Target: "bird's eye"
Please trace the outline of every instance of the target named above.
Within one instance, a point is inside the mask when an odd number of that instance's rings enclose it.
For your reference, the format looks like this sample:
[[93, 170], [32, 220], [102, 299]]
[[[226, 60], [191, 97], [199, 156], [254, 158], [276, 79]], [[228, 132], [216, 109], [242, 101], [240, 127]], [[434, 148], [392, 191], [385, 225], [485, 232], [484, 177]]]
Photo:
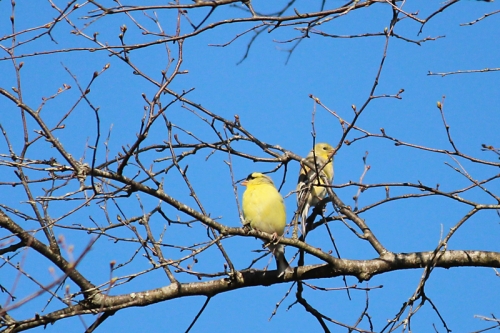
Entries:
[[254, 174], [249, 174], [247, 178], [245, 179], [247, 180], [251, 180], [255, 178], [253, 175]]

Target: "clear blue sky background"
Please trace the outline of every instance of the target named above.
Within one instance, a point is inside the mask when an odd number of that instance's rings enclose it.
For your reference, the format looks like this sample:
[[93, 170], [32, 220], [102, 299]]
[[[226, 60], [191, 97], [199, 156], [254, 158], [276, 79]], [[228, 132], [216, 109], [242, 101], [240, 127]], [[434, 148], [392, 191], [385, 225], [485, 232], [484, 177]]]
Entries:
[[[311, 122], [314, 105], [311, 93], [349, 122], [353, 116], [351, 105], [361, 106], [368, 97], [382, 57], [385, 37], [335, 39], [314, 35], [302, 41], [286, 63], [290, 44], [275, 43], [299, 35], [293, 26], [262, 34], [253, 44], [247, 59], [239, 64], [252, 33], [223, 48], [208, 45], [225, 43], [255, 23], [219, 26], [185, 42], [182, 69], [190, 73], [178, 76], [170, 87], [178, 92], [195, 87], [189, 98], [229, 120], [237, 113], [243, 126], [265, 142], [278, 145], [304, 156], [312, 147]], [[498, 162], [498, 156], [481, 150], [481, 143], [499, 146], [499, 72], [428, 77], [427, 73], [500, 67], [500, 15], [495, 15], [471, 26], [459, 26], [500, 9], [499, 2], [462, 1], [430, 21], [418, 36], [420, 25], [408, 18], [398, 24], [395, 32], [410, 39], [444, 36], [418, 45], [392, 37], [376, 95], [395, 94], [403, 87], [402, 100], [381, 98], [370, 103], [357, 125], [375, 134], [383, 127], [388, 135], [417, 145], [451, 150], [436, 102], [443, 100], [446, 118], [458, 150], [481, 159]], [[144, 108], [143, 92], [151, 99], [157, 88], [131, 72], [131, 68], [102, 52], [76, 52], [24, 58], [22, 84], [25, 103], [35, 108], [65, 83], [74, 87], [46, 105], [41, 115], [53, 126], [73, 105], [80, 94], [63, 65], [76, 75], [83, 87], [108, 62], [112, 66], [93, 84], [89, 98], [100, 109], [101, 131], [104, 138], [112, 125], [109, 144], [110, 158], [135, 140]], [[341, 148], [335, 157], [335, 185], [358, 181], [363, 171], [362, 158], [367, 151], [370, 168], [363, 181], [368, 184], [410, 182], [452, 190], [469, 186], [471, 182], [444, 163], [460, 167], [452, 157], [399, 146], [382, 139], [367, 139]], [[287, 311], [294, 298], [294, 288], [271, 321], [267, 319], [292, 284], [248, 288], [220, 295], [213, 298], [191, 332], [298, 332], [321, 331], [318, 323], [297, 304]], [[391, 202], [361, 215], [383, 244], [393, 252], [430, 251], [470, 208], [448, 199], [432, 197]], [[467, 332], [487, 327], [474, 315], [500, 315], [499, 278], [491, 268], [454, 268], [449, 270], [435, 269], [425, 290], [454, 332]], [[189, 176], [206, 210], [224, 224], [237, 227], [240, 223], [225, 154], [216, 154], [207, 160], [208, 151], [187, 160]], [[184, 332], [205, 300], [201, 297], [193, 297], [119, 312], [101, 326], [101, 332]], [[378, 332], [417, 288], [422, 270], [409, 270], [378, 276], [359, 286], [384, 286], [369, 293], [369, 313]], [[482, 212], [467, 222], [450, 241], [448, 249], [500, 251], [500, 220], [495, 211]], [[109, 281], [109, 261], [126, 262], [139, 247], [136, 243], [115, 243], [102, 237], [78, 267], [95, 285]], [[375, 5], [320, 26], [327, 33], [342, 35], [382, 32], [389, 24], [392, 13], [388, 5]], [[305, 295], [313, 306], [334, 319], [353, 325], [365, 305], [365, 292], [353, 290], [351, 302], [343, 291], [322, 292], [306, 290]], [[87, 141], [92, 146], [96, 135], [94, 113], [81, 103], [65, 122], [66, 129], [58, 132], [58, 137], [74, 157], [83, 157]], [[114, 15], [94, 23], [85, 31], [90, 35], [98, 30], [99, 39], [118, 46], [119, 26], [128, 25], [127, 42], [154, 40], [158, 37], [141, 36], [126, 15]], [[330, 224], [343, 259], [372, 259], [378, 255], [367, 243], [357, 239], [343, 224]], [[56, 14], [47, 2], [18, 1], [16, 8], [16, 30], [48, 23]], [[62, 22], [52, 33], [58, 45], [45, 37], [19, 48], [17, 54], [93, 45], [73, 35]], [[168, 62], [164, 45], [132, 52], [131, 60], [157, 80]], [[250, 251], [260, 249], [260, 241], [252, 238], [232, 238], [223, 242], [237, 269], [243, 269], [258, 255]], [[209, 141], [216, 141], [209, 127], [177, 104], [166, 112], [169, 120]], [[318, 140], [336, 145], [342, 133], [338, 121], [323, 109], [317, 106], [314, 125]], [[18, 110], [10, 101], [0, 97], [0, 120], [18, 152], [22, 144]], [[159, 271], [139, 277], [112, 291], [113, 295], [165, 286], [169, 280]], [[206, 230], [195, 223], [192, 229], [173, 225], [167, 229], [165, 242], [189, 245], [203, 239]], [[51, 265], [32, 252], [20, 255], [28, 272], [46, 284], [54, 279], [48, 270]], [[416, 332], [445, 331], [428, 303], [412, 320], [412, 330]], [[194, 207], [194, 203], [177, 172], [165, 175], [165, 192]], [[105, 226], [103, 211], [95, 205], [64, 220], [59, 224], [92, 226], [89, 216]], [[276, 165], [233, 158], [235, 176], [238, 181], [254, 171], [271, 171]], [[67, 319], [38, 332], [83, 332], [82, 319], [90, 326], [93, 317]], [[223, 260], [214, 248], [201, 256], [195, 270], [221, 271]], [[28, 211], [21, 188], [4, 188], [0, 194], [1, 202]], [[55, 229], [79, 255], [90, 239], [69, 229]], [[482, 180], [497, 174], [499, 169], [458, 160], [473, 178]], [[437, 1], [411, 1], [403, 8], [408, 12], [418, 11], [422, 19], [443, 4]], [[17, 318], [30, 318], [47, 301], [47, 293], [11, 314]], [[16, 86], [11, 61], [0, 61], [0, 87]], [[62, 158], [42, 140], [28, 154], [31, 159]], [[323, 226], [307, 237], [309, 242], [326, 251], [333, 248]], [[140, 250], [134, 263], [114, 272], [116, 277], [134, 273], [150, 266]], [[0, 0], [0, 37], [10, 33], [10, 2]], [[287, 195], [294, 190], [299, 163], [290, 163], [282, 194]], [[385, 198], [383, 188], [363, 192], [358, 203], [362, 207]], [[168, 139], [163, 122], [156, 124], [145, 144], [159, 144]], [[140, 215], [142, 211], [134, 195], [120, 202], [128, 217]], [[159, 20], [167, 33], [175, 32], [175, 15], [158, 10]], [[240, 9], [217, 10], [210, 21], [245, 15]], [[335, 191], [346, 204], [354, 205], [355, 186]], [[478, 189], [463, 194], [465, 198], [485, 203], [495, 202]], [[21, 298], [37, 289], [23, 277], [16, 293]], [[327, 288], [343, 287], [341, 278], [307, 282]], [[274, 7], [266, 1], [254, 1], [255, 9], [270, 13], [288, 1]], [[57, 218], [76, 203], [54, 205], [50, 215]], [[1, 276], [1, 284], [9, 289], [16, 278], [14, 269]], [[319, 10], [319, 2], [297, 4], [298, 11]], [[264, 156], [255, 146], [239, 142], [234, 147]], [[295, 195], [286, 198], [289, 221], [295, 209]], [[391, 196], [420, 192], [404, 188], [392, 188]], [[137, 11], [132, 15], [153, 30], [154, 24]], [[197, 23], [208, 10], [189, 12], [190, 18]], [[155, 232], [161, 233], [165, 221], [156, 215]], [[163, 204], [169, 217], [187, 218]], [[147, 210], [158, 203], [140, 194]], [[100, 141], [98, 163], [105, 161], [105, 148]], [[119, 237], [134, 237], [125, 230], [109, 233]], [[272, 176], [277, 184], [284, 177], [282, 168]], [[150, 153], [149, 163], [163, 157], [165, 153]], [[500, 195], [499, 181], [486, 187]], [[173, 257], [187, 255], [177, 250], [164, 250]], [[86, 12], [82, 9], [73, 19], [82, 27], [86, 21], [76, 18]], [[326, 1], [328, 9], [341, 5], [341, 1]], [[6, 143], [0, 139], [0, 154], [8, 153]], [[177, 131], [182, 142], [192, 141], [187, 135]], [[186, 21], [182, 22], [183, 33], [192, 31]], [[0, 181], [13, 180], [12, 174], [3, 174]], [[266, 266], [267, 258], [254, 265], [257, 269]], [[52, 302], [45, 313], [62, 305]], [[157, 170], [168, 165], [162, 161], [153, 167]], [[91, 151], [86, 150], [85, 162], [90, 162]], [[346, 278], [349, 286], [358, 282], [353, 278]], [[195, 281], [192, 277], [182, 276], [181, 281]], [[118, 211], [109, 206], [112, 219]], [[308, 256], [307, 264], [318, 262]], [[333, 326], [332, 332], [346, 331]], [[295, 252], [288, 248], [289, 260]], [[360, 135], [352, 132], [349, 139]]]

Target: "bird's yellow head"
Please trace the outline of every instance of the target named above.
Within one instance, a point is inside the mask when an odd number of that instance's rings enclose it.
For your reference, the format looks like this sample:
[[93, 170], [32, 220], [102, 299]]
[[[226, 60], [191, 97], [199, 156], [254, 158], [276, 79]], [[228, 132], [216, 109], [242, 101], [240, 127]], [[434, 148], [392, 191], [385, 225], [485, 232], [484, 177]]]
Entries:
[[253, 172], [242, 182], [239, 184], [243, 186], [255, 185], [266, 184], [270, 184], [274, 186], [274, 184], [271, 178], [261, 173], [255, 172]]
[[327, 159], [331, 158], [335, 152], [335, 150], [332, 146], [327, 143], [319, 143], [315, 145], [314, 150], [315, 155]]

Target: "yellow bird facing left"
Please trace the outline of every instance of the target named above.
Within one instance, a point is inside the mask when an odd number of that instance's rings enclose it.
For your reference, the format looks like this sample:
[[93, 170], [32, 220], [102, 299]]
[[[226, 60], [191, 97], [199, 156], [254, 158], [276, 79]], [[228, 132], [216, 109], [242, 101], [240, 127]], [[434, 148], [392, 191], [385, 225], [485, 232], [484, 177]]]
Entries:
[[[248, 225], [252, 228], [273, 235], [276, 239], [283, 235], [286, 224], [286, 212], [283, 198], [276, 188], [271, 178], [261, 173], [255, 172], [249, 175], [246, 180], [241, 183], [242, 186], [246, 186], [242, 199], [242, 207], [244, 218], [244, 224]], [[284, 253], [284, 245], [270, 243], [268, 247], [275, 257], [278, 270], [280, 275], [284, 272], [292, 270], [285, 258]]]
[[[305, 159], [307, 161], [307, 165], [301, 163], [301, 169], [299, 175], [297, 187], [297, 199], [299, 214], [301, 218], [302, 230], [302, 235], [305, 237], [308, 228], [306, 223], [308, 214], [310, 207], [316, 206], [327, 195], [327, 191], [325, 185], [330, 185], [332, 183], [334, 175], [333, 164], [333, 156], [335, 149], [327, 143], [319, 143], [314, 146]], [[321, 176], [325, 176], [329, 183], [326, 184]], [[312, 170], [308, 165], [315, 166]], [[316, 173], [319, 172], [320, 176]]]

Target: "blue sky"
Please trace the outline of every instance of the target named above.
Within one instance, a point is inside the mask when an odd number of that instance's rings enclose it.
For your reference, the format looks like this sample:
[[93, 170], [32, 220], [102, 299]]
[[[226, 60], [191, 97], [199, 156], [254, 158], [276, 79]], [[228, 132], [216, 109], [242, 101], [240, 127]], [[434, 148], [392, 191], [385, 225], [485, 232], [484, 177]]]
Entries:
[[[229, 120], [237, 113], [243, 126], [261, 140], [305, 156], [313, 145], [311, 119], [314, 110], [317, 141], [338, 144], [342, 131], [338, 121], [309, 97], [310, 93], [348, 122], [353, 118], [352, 104], [361, 107], [368, 97], [382, 58], [385, 36], [336, 39], [314, 35], [302, 41], [287, 61], [289, 43], [276, 43], [299, 35], [292, 26], [259, 35], [244, 62], [238, 65], [252, 36], [251, 32], [224, 48], [209, 45], [224, 44], [254, 24], [224, 25], [185, 41], [182, 69], [189, 73], [177, 76], [170, 87], [178, 92], [195, 88], [187, 97]], [[375, 95], [394, 94], [403, 88], [402, 99], [381, 98], [371, 102], [356, 125], [372, 133], [384, 132], [402, 141], [431, 148], [452, 150], [436, 103], [442, 100], [445, 117], [459, 151], [477, 158], [498, 163], [498, 156], [481, 150], [481, 143], [499, 146], [500, 100], [498, 72], [429, 77], [428, 72], [445, 72], [499, 67], [500, 29], [498, 14], [471, 26], [460, 25], [500, 9], [497, 2], [462, 1], [444, 11], [424, 26], [419, 36], [420, 25], [408, 18], [398, 24], [395, 33], [414, 40], [444, 36], [418, 45], [394, 38], [390, 39], [387, 56]], [[111, 127], [108, 156], [113, 157], [136, 138], [145, 105], [141, 94], [151, 97], [157, 88], [132, 72], [132, 68], [103, 52], [82, 51], [24, 58], [22, 84], [25, 103], [35, 108], [65, 83], [73, 88], [47, 103], [41, 114], [52, 127], [75, 103], [79, 95], [76, 84], [63, 66], [67, 67], [85, 88], [94, 71], [100, 71], [108, 62], [112, 66], [93, 83], [89, 98], [99, 108], [102, 140], [98, 152], [98, 164], [104, 162], [106, 155], [103, 143]], [[363, 172], [363, 157], [367, 151], [370, 169], [362, 181], [368, 184], [408, 182], [436, 186], [447, 191], [468, 187], [471, 181], [448, 166], [463, 167], [473, 178], [481, 180], [498, 174], [498, 168], [407, 147], [398, 147], [387, 139], [369, 138], [342, 147], [335, 156], [335, 185], [358, 181]], [[295, 288], [269, 322], [272, 311], [292, 285], [287, 283], [269, 287], [247, 288], [213, 297], [191, 332], [320, 331], [318, 323], [297, 304], [287, 311], [294, 298]], [[471, 208], [439, 196], [389, 202], [360, 215], [387, 248], [395, 253], [434, 250], [440, 240]], [[426, 292], [454, 332], [466, 332], [488, 327], [474, 315], [491, 316], [500, 306], [497, 290], [500, 282], [493, 269], [481, 268], [435, 269], [426, 285]], [[225, 154], [203, 151], [182, 162], [205, 209], [221, 223], [236, 227], [240, 222]], [[102, 332], [185, 331], [205, 300], [200, 296], [120, 311], [101, 325]], [[358, 286], [384, 286], [369, 293], [370, 315], [378, 332], [417, 288], [422, 270], [407, 270], [378, 276]], [[450, 241], [448, 249], [499, 251], [500, 221], [495, 211], [483, 211], [463, 225]], [[109, 262], [125, 263], [139, 247], [135, 242], [117, 242], [102, 236], [78, 267], [95, 285], [109, 281]], [[66, 128], [58, 132], [58, 137], [72, 155], [89, 163], [96, 132], [94, 112], [82, 102], [64, 122]], [[325, 33], [342, 35], [382, 32], [389, 24], [392, 13], [388, 5], [377, 5], [356, 11], [320, 26]], [[306, 291], [305, 295], [312, 305], [333, 319], [353, 325], [365, 305], [365, 291], [351, 291], [351, 302], [344, 291]], [[127, 24], [127, 42], [154, 40], [158, 37], [142, 36], [127, 16], [115, 15], [97, 21], [85, 30], [89, 35], [97, 31], [101, 40], [117, 45], [120, 25]], [[343, 259], [373, 259], [378, 254], [340, 223], [329, 224]], [[93, 45], [74, 35], [61, 22], [54, 31], [55, 45], [47, 36], [19, 48], [17, 54]], [[16, 28], [20, 29], [44, 24], [56, 15], [47, 2], [31, 3], [19, 1], [16, 7]], [[157, 80], [168, 62], [164, 44], [132, 52], [130, 58], [140, 69]], [[171, 122], [207, 140], [216, 141], [215, 135], [205, 123], [177, 103], [165, 113]], [[259, 239], [233, 237], [223, 242], [237, 269], [247, 268], [261, 246]], [[7, 98], [0, 97], [0, 121], [17, 151], [22, 147], [22, 133], [19, 129], [19, 112]], [[168, 226], [165, 242], [187, 245], [206, 240], [204, 227], [194, 222], [191, 229], [177, 225]], [[169, 283], [163, 272], [155, 271], [114, 289], [111, 294], [148, 290]], [[96, 204], [60, 221], [60, 226], [93, 226], [90, 218], [106, 226], [104, 211]], [[27, 271], [45, 284], [53, 280], [48, 264], [32, 251], [20, 253]], [[412, 330], [416, 332], [445, 331], [428, 303], [412, 320]], [[194, 202], [178, 173], [174, 171], [165, 174], [165, 192], [194, 207]], [[271, 171], [277, 164], [259, 163], [232, 157], [235, 180], [241, 180], [254, 171]], [[222, 270], [223, 259], [214, 248], [199, 256], [196, 270], [213, 272]], [[79, 254], [90, 241], [90, 236], [62, 227], [54, 229]], [[5, 188], [0, 195], [3, 203], [30, 212], [21, 188]], [[65, 319], [43, 331], [84, 331], [81, 319], [90, 325], [95, 317]], [[46, 294], [11, 313], [15, 318], [28, 318], [45, 306]], [[442, 2], [412, 2], [405, 4], [404, 9], [424, 17], [441, 6]], [[150, 266], [141, 251], [133, 263], [115, 271], [114, 276], [132, 275]], [[11, 61], [0, 61], [0, 87], [8, 88], [16, 85]], [[53, 157], [63, 159], [42, 139], [28, 153], [31, 159]], [[119, 199], [120, 208], [129, 218], [143, 213], [136, 196]], [[333, 248], [323, 226], [308, 235], [308, 242], [325, 250]], [[153, 127], [144, 145], [161, 144], [169, 138], [162, 120]], [[299, 166], [295, 161], [289, 165], [282, 191], [284, 197], [294, 190]], [[10, 2], [0, 1], [0, 36], [10, 33]], [[360, 208], [383, 199], [386, 193], [382, 188], [365, 191], [359, 198]], [[157, 11], [162, 26], [168, 34], [175, 31], [175, 14]], [[353, 206], [357, 187], [349, 186], [335, 190], [344, 203]], [[144, 158], [156, 171], [167, 166], [167, 161], [152, 162], [162, 158], [167, 152], [149, 152]], [[488, 204], [496, 203], [480, 189], [463, 193], [464, 198]], [[246, 14], [239, 9], [218, 9], [208, 22]], [[54, 219], [78, 203], [54, 203], [49, 213]], [[327, 288], [343, 287], [341, 278], [307, 282]], [[264, 1], [253, 1], [255, 9], [269, 12], [287, 3], [281, 0], [275, 7]], [[265, 157], [255, 145], [239, 141], [234, 148]], [[37, 289], [23, 277], [18, 291], [20, 299]], [[295, 194], [285, 198], [289, 221], [295, 211]], [[0, 280], [7, 289], [17, 278], [12, 268]], [[138, 194], [146, 210], [156, 207], [158, 200]], [[151, 225], [158, 236], [166, 222], [157, 215]], [[407, 188], [391, 188], [391, 196], [421, 192]], [[318, 10], [320, 1], [314, 5], [298, 2], [297, 11]], [[163, 204], [166, 215], [186, 220], [186, 216]], [[153, 30], [156, 26], [137, 11], [132, 16]], [[130, 230], [112, 230], [109, 235], [133, 238]], [[72, 17], [82, 28], [86, 8]], [[206, 10], [189, 12], [190, 18], [199, 22]], [[175, 258], [186, 255], [176, 249], [165, 249], [165, 253]], [[486, 186], [491, 192], [500, 193], [499, 180]], [[193, 141], [187, 134], [175, 130], [182, 142]], [[284, 176], [282, 168], [272, 175], [277, 184]], [[1, 182], [15, 179], [11, 171], [0, 177]], [[326, 1], [328, 9], [342, 5], [341, 1]], [[108, 206], [112, 220], [119, 212], [112, 204]], [[76, 183], [60, 191], [59, 195], [78, 188]], [[0, 141], [0, 154], [8, 153], [5, 141]], [[195, 281], [193, 277], [179, 274], [181, 282]], [[262, 269], [268, 261], [268, 256], [254, 266]], [[53, 301], [45, 312], [62, 307]], [[183, 19], [182, 32], [192, 30]], [[126, 171], [132, 176], [138, 171], [132, 166]], [[348, 285], [358, 284], [355, 278], [347, 278]], [[331, 326], [333, 332], [346, 331], [338, 326]], [[306, 264], [317, 263], [315, 258], [307, 257]], [[43, 195], [41, 186], [35, 186], [37, 195]], [[350, 132], [349, 141], [361, 135]], [[36, 126], [30, 120], [31, 136]], [[288, 259], [296, 252], [288, 248]], [[164, 95], [163, 104], [172, 99]], [[239, 198], [244, 189], [238, 186]], [[174, 54], [178, 46], [170, 46]], [[11, 42], [1, 41], [3, 47]]]

